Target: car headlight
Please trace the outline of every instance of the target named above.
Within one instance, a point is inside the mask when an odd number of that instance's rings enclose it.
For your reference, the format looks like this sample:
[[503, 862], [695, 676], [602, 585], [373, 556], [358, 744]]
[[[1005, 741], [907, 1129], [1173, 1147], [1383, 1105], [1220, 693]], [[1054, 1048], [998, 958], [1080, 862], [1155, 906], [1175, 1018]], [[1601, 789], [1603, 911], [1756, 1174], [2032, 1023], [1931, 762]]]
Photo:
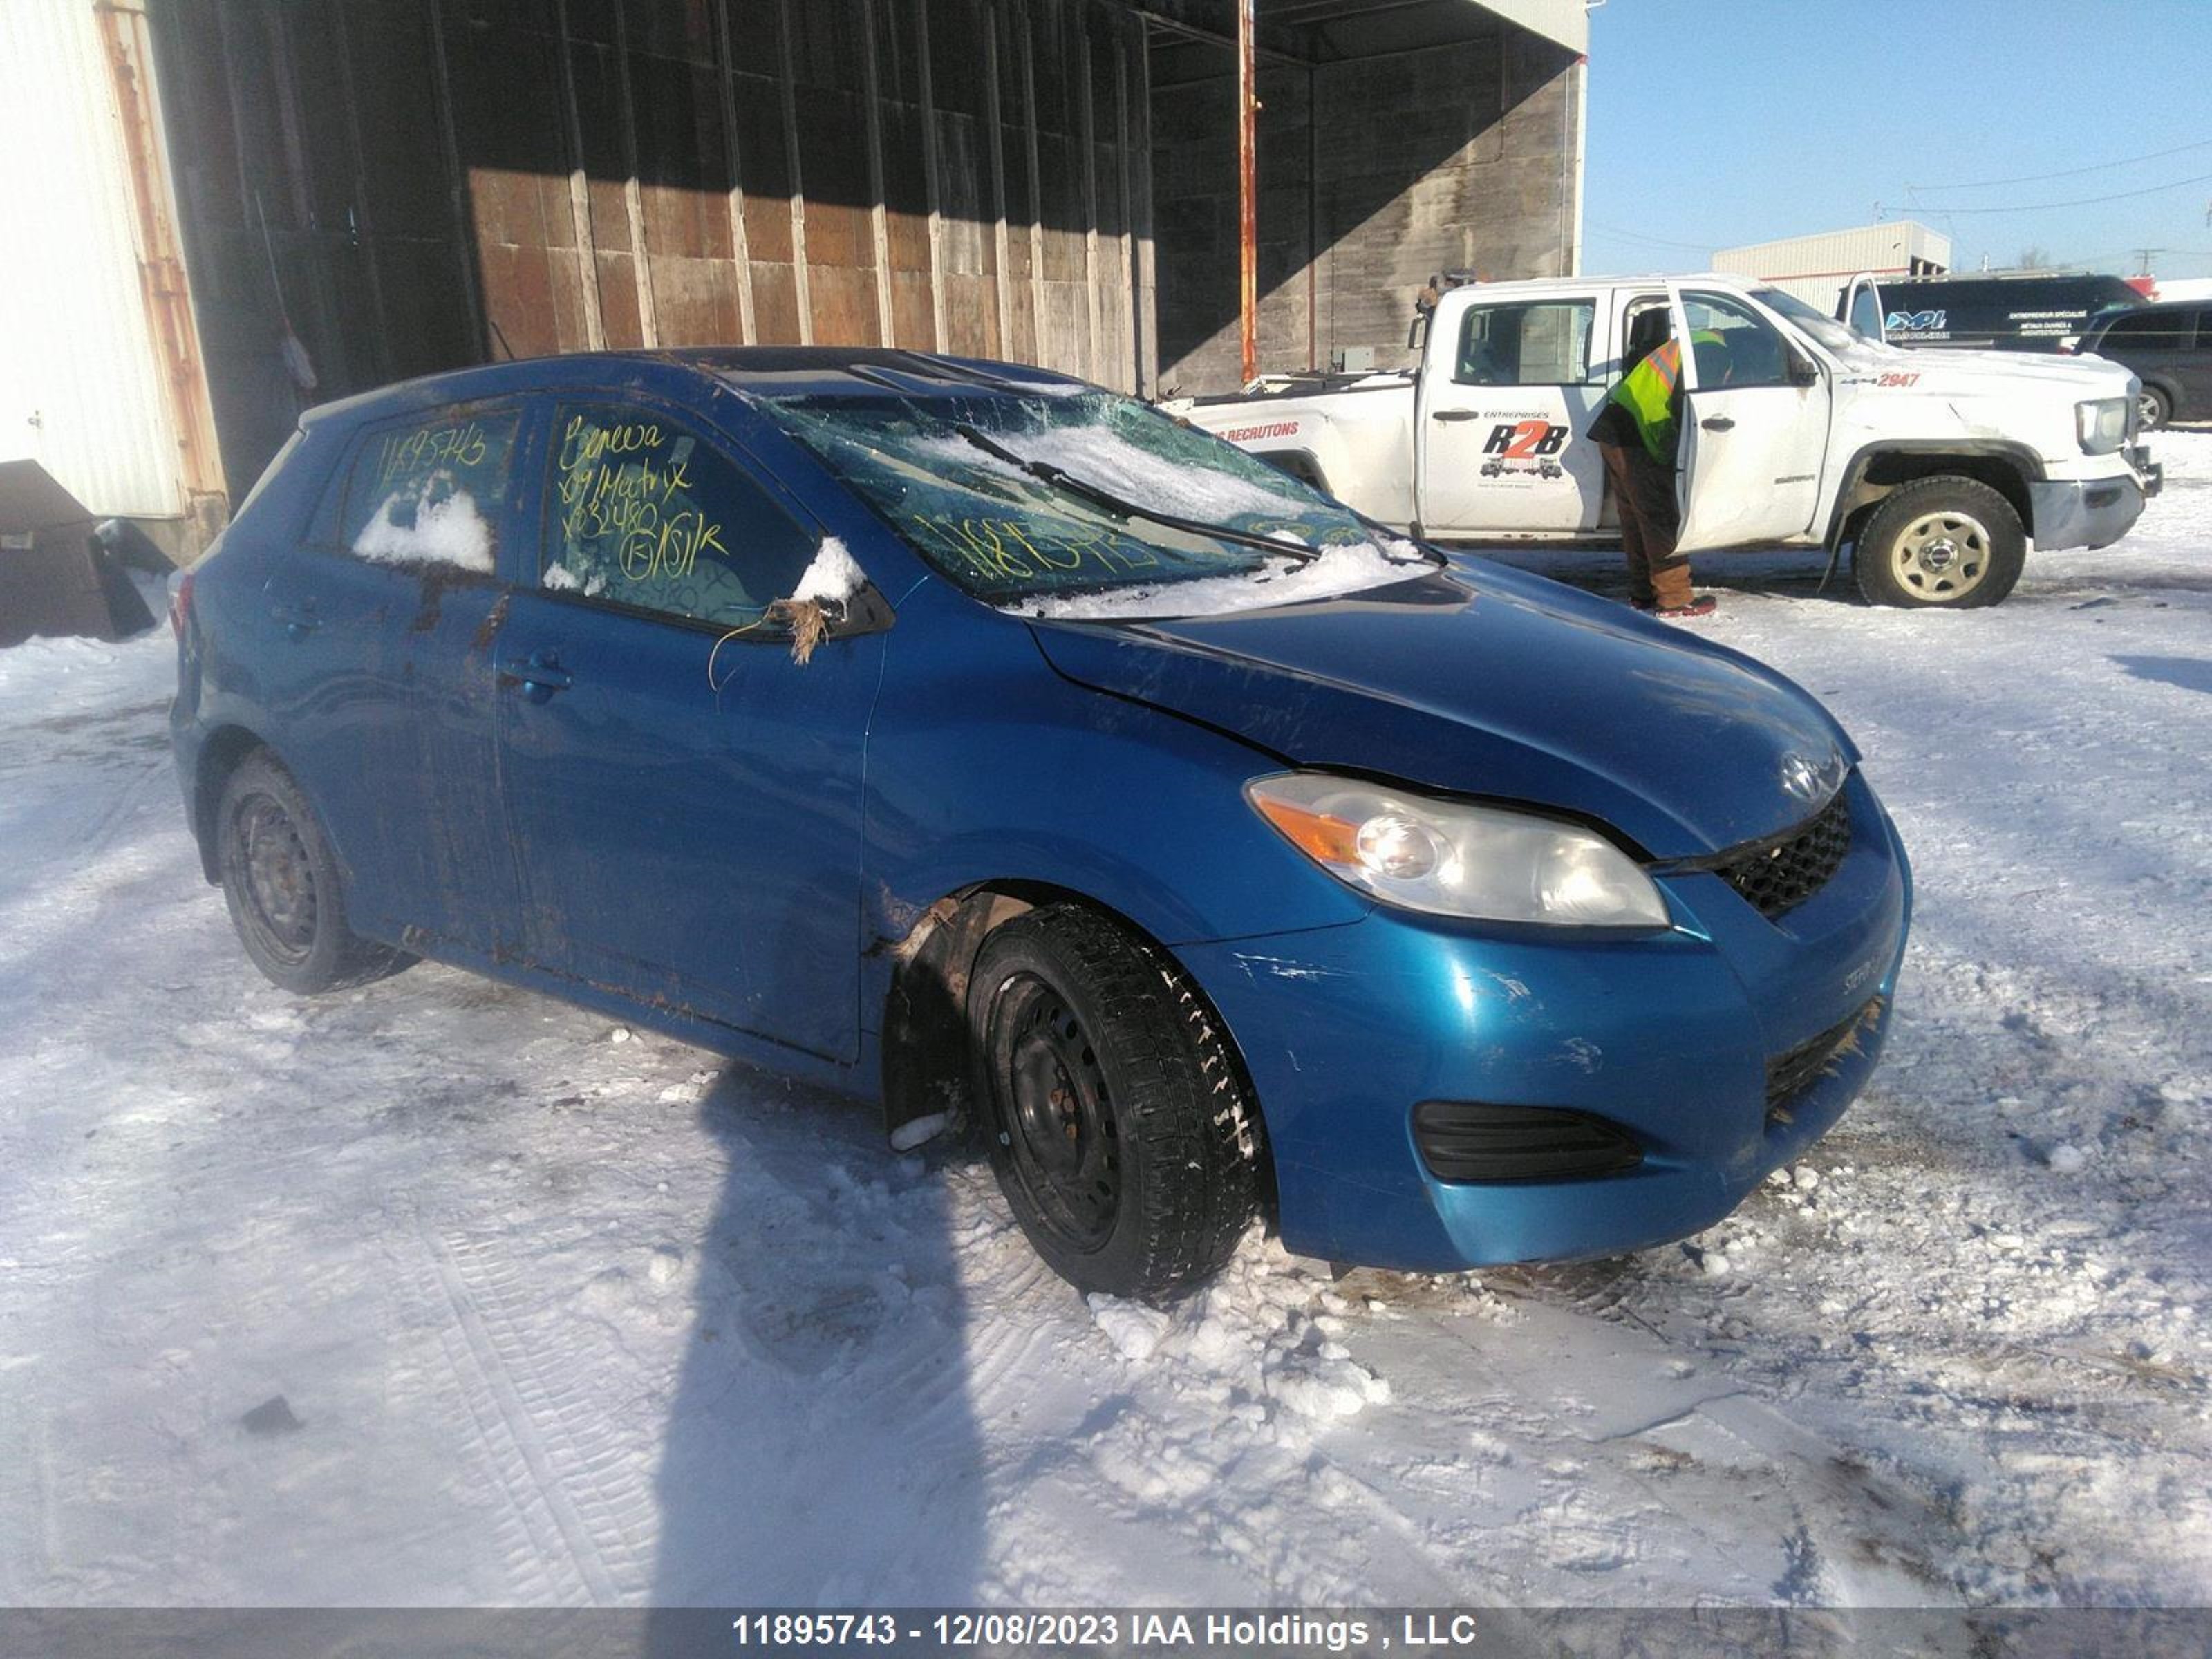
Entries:
[[1604, 837], [1576, 825], [1507, 810], [1448, 801], [1325, 773], [1286, 773], [1253, 780], [1244, 792], [1255, 810], [1291, 843], [1339, 879], [1388, 903], [1431, 914], [1513, 922], [1598, 927], [1662, 927], [1670, 924], [1665, 902], [1652, 882], [1632, 859]]
[[2081, 449], [2087, 454], [2113, 453], [2124, 441], [2131, 399], [2124, 397], [2080, 402], [2076, 404], [2077, 437]]

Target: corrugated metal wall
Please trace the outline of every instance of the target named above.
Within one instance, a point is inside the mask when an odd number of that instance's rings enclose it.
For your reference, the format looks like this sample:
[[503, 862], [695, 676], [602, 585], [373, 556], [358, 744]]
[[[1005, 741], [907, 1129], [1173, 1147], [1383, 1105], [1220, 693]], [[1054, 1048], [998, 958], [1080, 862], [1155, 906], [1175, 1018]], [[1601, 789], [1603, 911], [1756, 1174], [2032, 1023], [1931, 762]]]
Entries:
[[[1099, 0], [196, 0], [155, 15], [197, 290], [233, 488], [243, 488], [305, 404], [413, 374], [508, 355], [706, 343], [894, 344], [1033, 361], [1136, 390], [1150, 334], [1140, 242], [1146, 232], [1144, 30], [1133, 10]], [[279, 349], [285, 323], [305, 344], [315, 384], [301, 386]]]
[[0, 6], [0, 458], [34, 458], [96, 514], [152, 518], [179, 517], [185, 510], [185, 482], [157, 342], [147, 313], [125, 130], [118, 110], [115, 82], [94, 7], [85, 0], [5, 0]]

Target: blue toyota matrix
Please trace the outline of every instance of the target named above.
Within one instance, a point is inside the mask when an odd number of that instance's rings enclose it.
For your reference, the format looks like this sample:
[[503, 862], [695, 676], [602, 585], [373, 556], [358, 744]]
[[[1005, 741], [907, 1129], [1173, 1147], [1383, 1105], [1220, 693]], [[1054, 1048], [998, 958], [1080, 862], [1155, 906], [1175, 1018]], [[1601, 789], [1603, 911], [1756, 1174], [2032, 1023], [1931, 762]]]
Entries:
[[1813, 697], [1747, 657], [1533, 575], [1435, 554], [1146, 404], [1036, 369], [898, 351], [764, 349], [572, 356], [498, 365], [410, 383], [313, 411], [179, 595], [174, 745], [191, 824], [248, 956], [276, 984], [305, 994], [361, 984], [427, 957], [536, 988], [878, 1103], [891, 1144], [979, 1133], [1013, 1214], [1046, 1261], [1079, 1288], [1161, 1298], [1204, 1281], [1261, 1214], [1302, 1255], [1413, 1271], [1621, 1253], [1705, 1229], [1836, 1121], [1877, 1063], [1906, 935], [1906, 857], [1848, 738]]

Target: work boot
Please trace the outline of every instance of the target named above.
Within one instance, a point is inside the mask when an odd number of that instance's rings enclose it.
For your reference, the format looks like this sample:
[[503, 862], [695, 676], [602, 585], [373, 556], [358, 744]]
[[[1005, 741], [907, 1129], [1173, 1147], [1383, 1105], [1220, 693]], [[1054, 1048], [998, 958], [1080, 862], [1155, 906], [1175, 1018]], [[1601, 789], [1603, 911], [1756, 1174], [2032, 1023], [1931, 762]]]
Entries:
[[1662, 619], [1684, 620], [1701, 618], [1713, 614], [1717, 610], [1717, 599], [1711, 595], [1696, 596], [1684, 605], [1656, 607], [1653, 613]]

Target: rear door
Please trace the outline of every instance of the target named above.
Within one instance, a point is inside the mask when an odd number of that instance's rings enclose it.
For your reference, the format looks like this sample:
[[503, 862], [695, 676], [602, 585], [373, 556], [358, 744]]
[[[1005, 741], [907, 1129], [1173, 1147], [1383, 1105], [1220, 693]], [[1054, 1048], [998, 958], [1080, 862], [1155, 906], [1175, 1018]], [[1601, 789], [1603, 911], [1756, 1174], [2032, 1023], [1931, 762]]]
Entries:
[[2202, 419], [2212, 411], [2212, 308], [2195, 312], [2194, 346], [2183, 353], [2179, 376], [2185, 402], [2181, 418]]
[[1434, 341], [1423, 374], [1417, 422], [1423, 528], [1431, 535], [1464, 536], [1523, 532], [1570, 533], [1595, 529], [1603, 497], [1603, 468], [1596, 448], [1583, 436], [1607, 390], [1602, 373], [1601, 291], [1476, 304], [1460, 313], [1449, 341]]
[[508, 465], [520, 419], [512, 404], [451, 405], [368, 426], [353, 437], [299, 550], [274, 562], [260, 598], [269, 647], [258, 658], [265, 674], [261, 699], [281, 719], [283, 757], [319, 809], [346, 868], [349, 901], [363, 927], [387, 938], [409, 927], [431, 927], [455, 909], [496, 904], [511, 893], [474, 891], [474, 879], [435, 868], [430, 844], [441, 823], [416, 718], [422, 679], [435, 660], [422, 651], [422, 631], [458, 593], [495, 592], [494, 562], [509, 509]]
[[1741, 295], [1668, 284], [1675, 337], [1690, 343], [1684, 353], [1677, 489], [1683, 516], [1678, 545], [1682, 551], [1771, 543], [1802, 535], [1809, 530], [1820, 501], [1819, 482], [1829, 434], [1832, 394], [1828, 370], [1760, 309]]
[[768, 604], [791, 592], [818, 550], [820, 529], [718, 430], [657, 403], [595, 398], [556, 406], [538, 483], [541, 542], [532, 579], [514, 591], [497, 635], [501, 778], [525, 896], [526, 958], [549, 973], [846, 1060], [856, 1053], [863, 745], [883, 657], [883, 635], [848, 633], [821, 642], [803, 665]]

